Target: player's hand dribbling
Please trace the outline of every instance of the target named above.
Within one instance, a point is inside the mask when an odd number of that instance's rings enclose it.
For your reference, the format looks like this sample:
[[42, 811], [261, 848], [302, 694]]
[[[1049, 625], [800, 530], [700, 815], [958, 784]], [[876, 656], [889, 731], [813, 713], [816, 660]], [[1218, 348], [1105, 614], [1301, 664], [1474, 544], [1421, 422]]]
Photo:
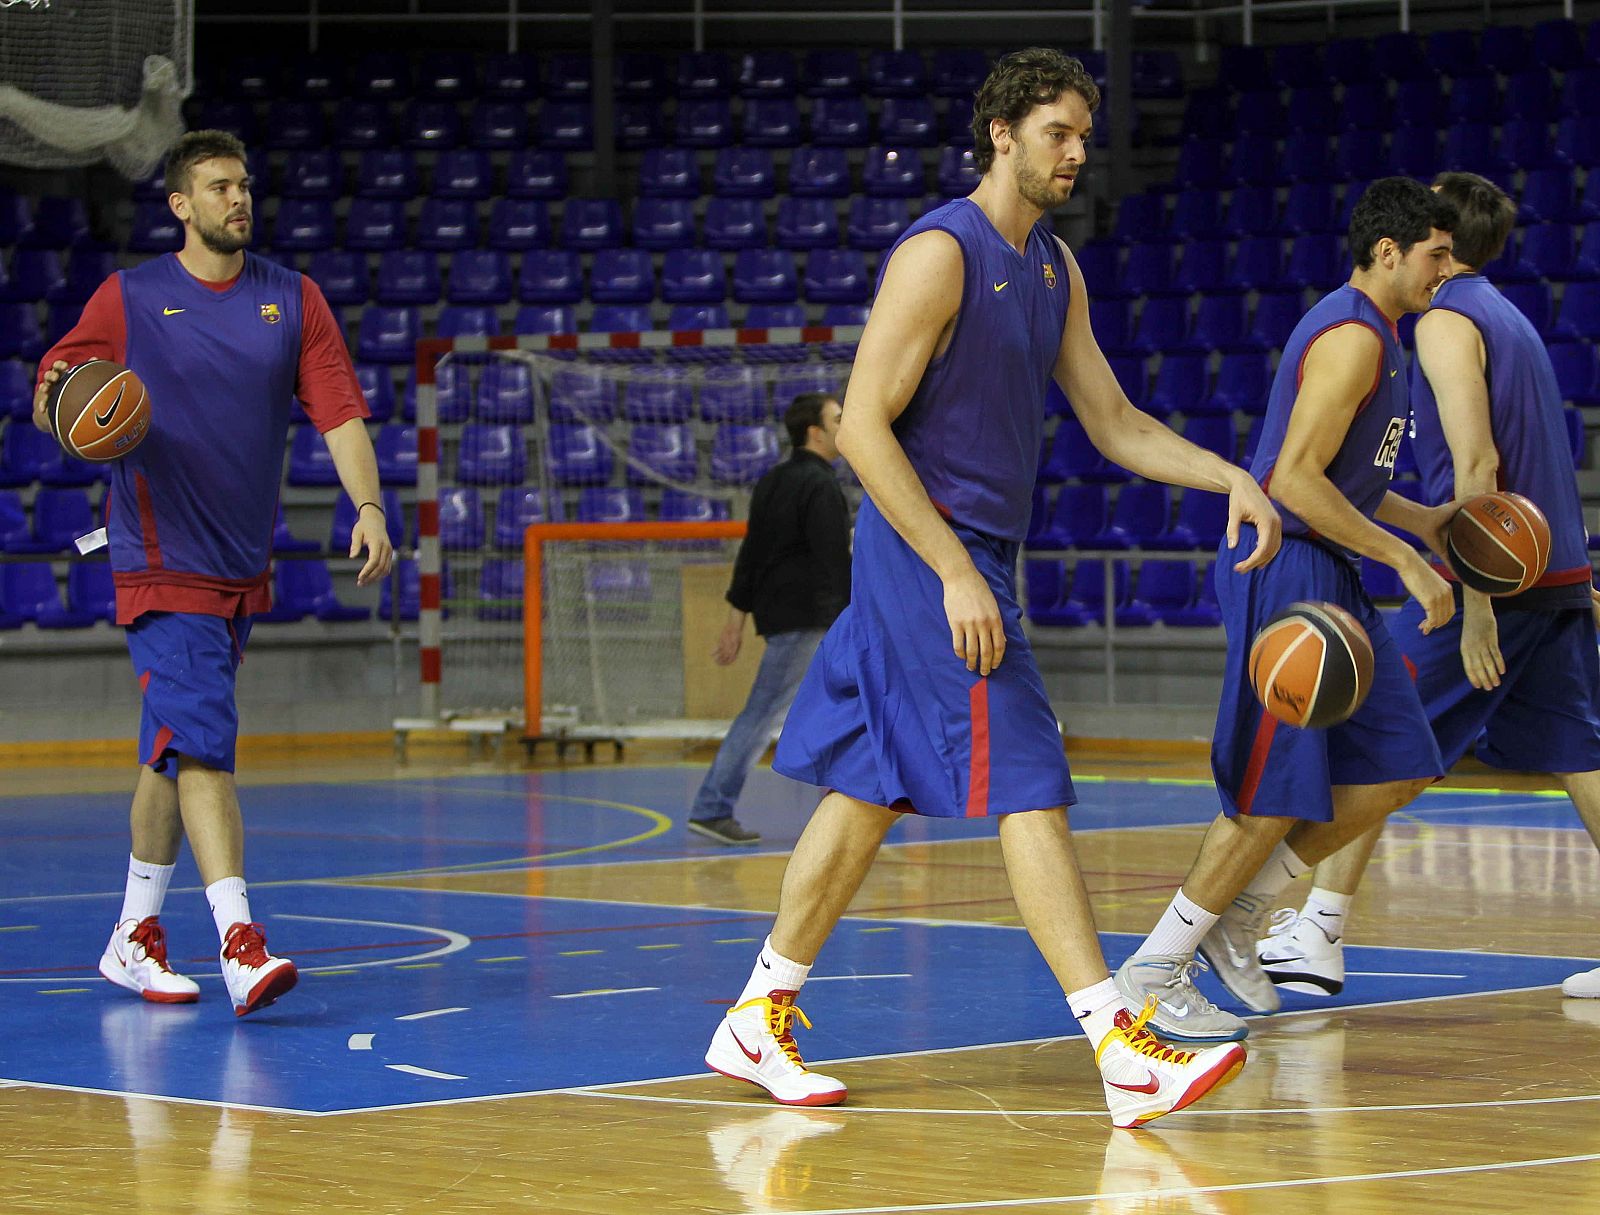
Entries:
[[58, 360], [43, 374], [42, 381], [36, 390], [33, 406], [32, 421], [37, 429], [47, 434], [52, 434], [46, 404], [50, 388], [60, 380], [62, 374], [69, 369], [66, 362]]
[[1429, 564], [1421, 555], [1413, 551], [1397, 570], [1407, 591], [1415, 598], [1426, 615], [1419, 628], [1424, 635], [1430, 633], [1450, 620], [1455, 610], [1454, 598], [1450, 586]]
[[1434, 507], [1427, 508], [1428, 522], [1422, 529], [1415, 532], [1416, 536], [1424, 542], [1430, 551], [1442, 560], [1447, 561], [1446, 541], [1449, 525], [1460, 506], [1461, 502], [1447, 502]]
[[1469, 682], [1474, 688], [1487, 691], [1499, 686], [1501, 677], [1506, 671], [1504, 660], [1498, 645], [1498, 631], [1495, 613], [1486, 596], [1471, 597], [1470, 592], [1464, 606], [1460, 650], [1464, 671]]
[[1246, 473], [1234, 479], [1229, 495], [1229, 509], [1226, 536], [1230, 550], [1237, 546], [1241, 524], [1252, 523], [1257, 530], [1257, 543], [1252, 553], [1234, 565], [1235, 572], [1243, 572], [1263, 566], [1275, 556], [1281, 544], [1281, 518], [1258, 483]]
[[356, 558], [364, 547], [367, 553], [367, 559], [356, 580], [358, 586], [366, 586], [389, 573], [393, 560], [393, 549], [386, 528], [386, 521], [380, 510], [363, 508], [352, 530], [349, 557]]
[[968, 670], [986, 676], [1000, 665], [1006, 646], [1004, 623], [994, 594], [981, 574], [969, 563], [965, 569], [944, 580], [944, 609], [951, 629], [952, 645], [956, 656], [965, 662]]

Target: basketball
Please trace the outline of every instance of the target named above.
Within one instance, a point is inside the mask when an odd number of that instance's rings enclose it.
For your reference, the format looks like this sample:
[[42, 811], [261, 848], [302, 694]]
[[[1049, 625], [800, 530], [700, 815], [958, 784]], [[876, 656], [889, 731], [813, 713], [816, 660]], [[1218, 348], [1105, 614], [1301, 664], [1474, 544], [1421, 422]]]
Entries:
[[89, 462], [108, 462], [129, 454], [144, 438], [150, 428], [151, 406], [144, 384], [134, 372], [112, 361], [96, 359], [83, 363], [64, 372], [48, 393], [46, 406], [52, 431], [67, 454]]
[[1278, 613], [1258, 632], [1252, 644], [1249, 667], [1252, 686], [1266, 711], [1285, 724], [1306, 728], [1326, 728], [1346, 720], [1360, 708], [1372, 685], [1374, 658], [1370, 641], [1362, 625], [1346, 610], [1332, 603], [1301, 601]]
[[1499, 492], [1480, 495], [1465, 502], [1452, 519], [1448, 529], [1447, 548], [1449, 564], [1464, 585], [1491, 595], [1515, 595], [1533, 586], [1546, 571], [1550, 550], [1550, 529], [1544, 514], [1530, 499], [1516, 493]]

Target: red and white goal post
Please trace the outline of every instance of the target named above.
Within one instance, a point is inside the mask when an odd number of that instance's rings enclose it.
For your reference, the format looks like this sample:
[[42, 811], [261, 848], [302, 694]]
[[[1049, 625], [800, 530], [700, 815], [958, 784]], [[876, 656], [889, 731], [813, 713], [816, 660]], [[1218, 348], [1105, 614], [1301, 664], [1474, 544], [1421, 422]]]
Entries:
[[[861, 326], [425, 339], [417, 344], [416, 380], [419, 714], [395, 720], [397, 736], [424, 729], [584, 743], [640, 737], [719, 737], [727, 721], [696, 719], [685, 708], [684, 615], [688, 566], [732, 563], [753, 478], [777, 456], [778, 421], [793, 391], [817, 388], [841, 394]], [[750, 460], [724, 450], [728, 438], [755, 442]], [[726, 423], [720, 410], [750, 408], [757, 413]]]

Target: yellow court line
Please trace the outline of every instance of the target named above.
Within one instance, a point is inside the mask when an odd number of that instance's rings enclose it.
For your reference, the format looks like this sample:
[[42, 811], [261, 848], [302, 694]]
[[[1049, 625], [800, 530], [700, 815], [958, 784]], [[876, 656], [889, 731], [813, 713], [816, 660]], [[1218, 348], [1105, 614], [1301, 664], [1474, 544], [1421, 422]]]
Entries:
[[42, 989], [37, 994], [47, 995], [66, 994], [79, 994], [88, 992], [92, 989], [86, 988], [66, 988], [64, 989]]
[[507, 956], [480, 958], [475, 960], [480, 964], [503, 963], [526, 960], [526, 955], [509, 955]]
[[581, 950], [561, 951], [558, 956], [568, 957], [591, 956], [601, 954], [604, 950], [596, 949], [590, 949], [588, 950]]
[[357, 974], [359, 971], [352, 969], [345, 969], [343, 970], [313, 970], [306, 973], [318, 974], [323, 977], [342, 977]]
[[681, 948], [681, 944], [671, 943], [665, 944], [647, 944], [634, 946], [639, 950], [668, 950]]

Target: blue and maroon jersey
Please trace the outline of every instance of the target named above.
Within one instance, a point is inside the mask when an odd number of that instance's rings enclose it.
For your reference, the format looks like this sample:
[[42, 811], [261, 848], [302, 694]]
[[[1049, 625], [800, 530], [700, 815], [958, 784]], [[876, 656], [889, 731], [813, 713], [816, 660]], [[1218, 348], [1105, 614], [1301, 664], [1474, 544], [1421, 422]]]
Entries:
[[960, 245], [964, 266], [962, 300], [948, 349], [929, 363], [910, 401], [892, 428], [934, 505], [948, 518], [999, 540], [1025, 539], [1043, 429], [1045, 391], [1058, 356], [1071, 297], [1070, 281], [1059, 242], [1041, 222], [1033, 227], [1021, 254], [999, 233], [979, 206], [964, 197], [931, 211], [909, 227], [893, 248], [918, 233], [936, 229], [949, 233]]
[[[1525, 495], [1545, 513], [1551, 527], [1551, 554], [1546, 574], [1528, 593], [1499, 601], [1504, 607], [1586, 607], [1592, 575], [1587, 549], [1587, 537], [1563, 414], [1562, 395], [1542, 339], [1527, 318], [1479, 273], [1454, 275], [1437, 289], [1431, 306], [1461, 313], [1477, 327], [1485, 344], [1491, 433], [1499, 456], [1497, 488]], [[1428, 503], [1439, 504], [1455, 498], [1453, 458], [1445, 439], [1436, 398], [1418, 362], [1412, 366], [1413, 444]], [[1455, 576], [1441, 565], [1440, 572], [1451, 580]]]
[[[1364, 515], [1372, 519], [1387, 492], [1409, 412], [1403, 355], [1396, 329], [1365, 293], [1347, 283], [1323, 298], [1305, 314], [1286, 342], [1270, 391], [1263, 429], [1250, 471], [1253, 477], [1270, 493], [1271, 481], [1300, 387], [1307, 351], [1319, 337], [1343, 325], [1354, 324], [1370, 328], [1383, 342], [1383, 355], [1372, 386], [1363, 398], [1336, 455], [1325, 471], [1332, 484]], [[1316, 538], [1316, 533], [1293, 513], [1279, 505], [1284, 535]], [[1352, 561], [1355, 555], [1336, 545]]]
[[94, 357], [111, 359], [134, 369], [148, 389], [152, 411], [151, 432], [133, 452], [112, 464], [106, 523], [118, 602], [118, 622], [127, 624], [144, 611], [186, 611], [229, 616], [267, 610], [271, 544], [292, 400], [299, 395], [311, 420], [324, 432], [367, 413], [340, 330], [319, 290], [303, 275], [247, 253], [242, 272], [228, 283], [207, 283], [192, 276], [172, 254], [108, 277], [86, 306], [78, 324], [43, 359], [40, 373], [58, 359], [73, 365]]

